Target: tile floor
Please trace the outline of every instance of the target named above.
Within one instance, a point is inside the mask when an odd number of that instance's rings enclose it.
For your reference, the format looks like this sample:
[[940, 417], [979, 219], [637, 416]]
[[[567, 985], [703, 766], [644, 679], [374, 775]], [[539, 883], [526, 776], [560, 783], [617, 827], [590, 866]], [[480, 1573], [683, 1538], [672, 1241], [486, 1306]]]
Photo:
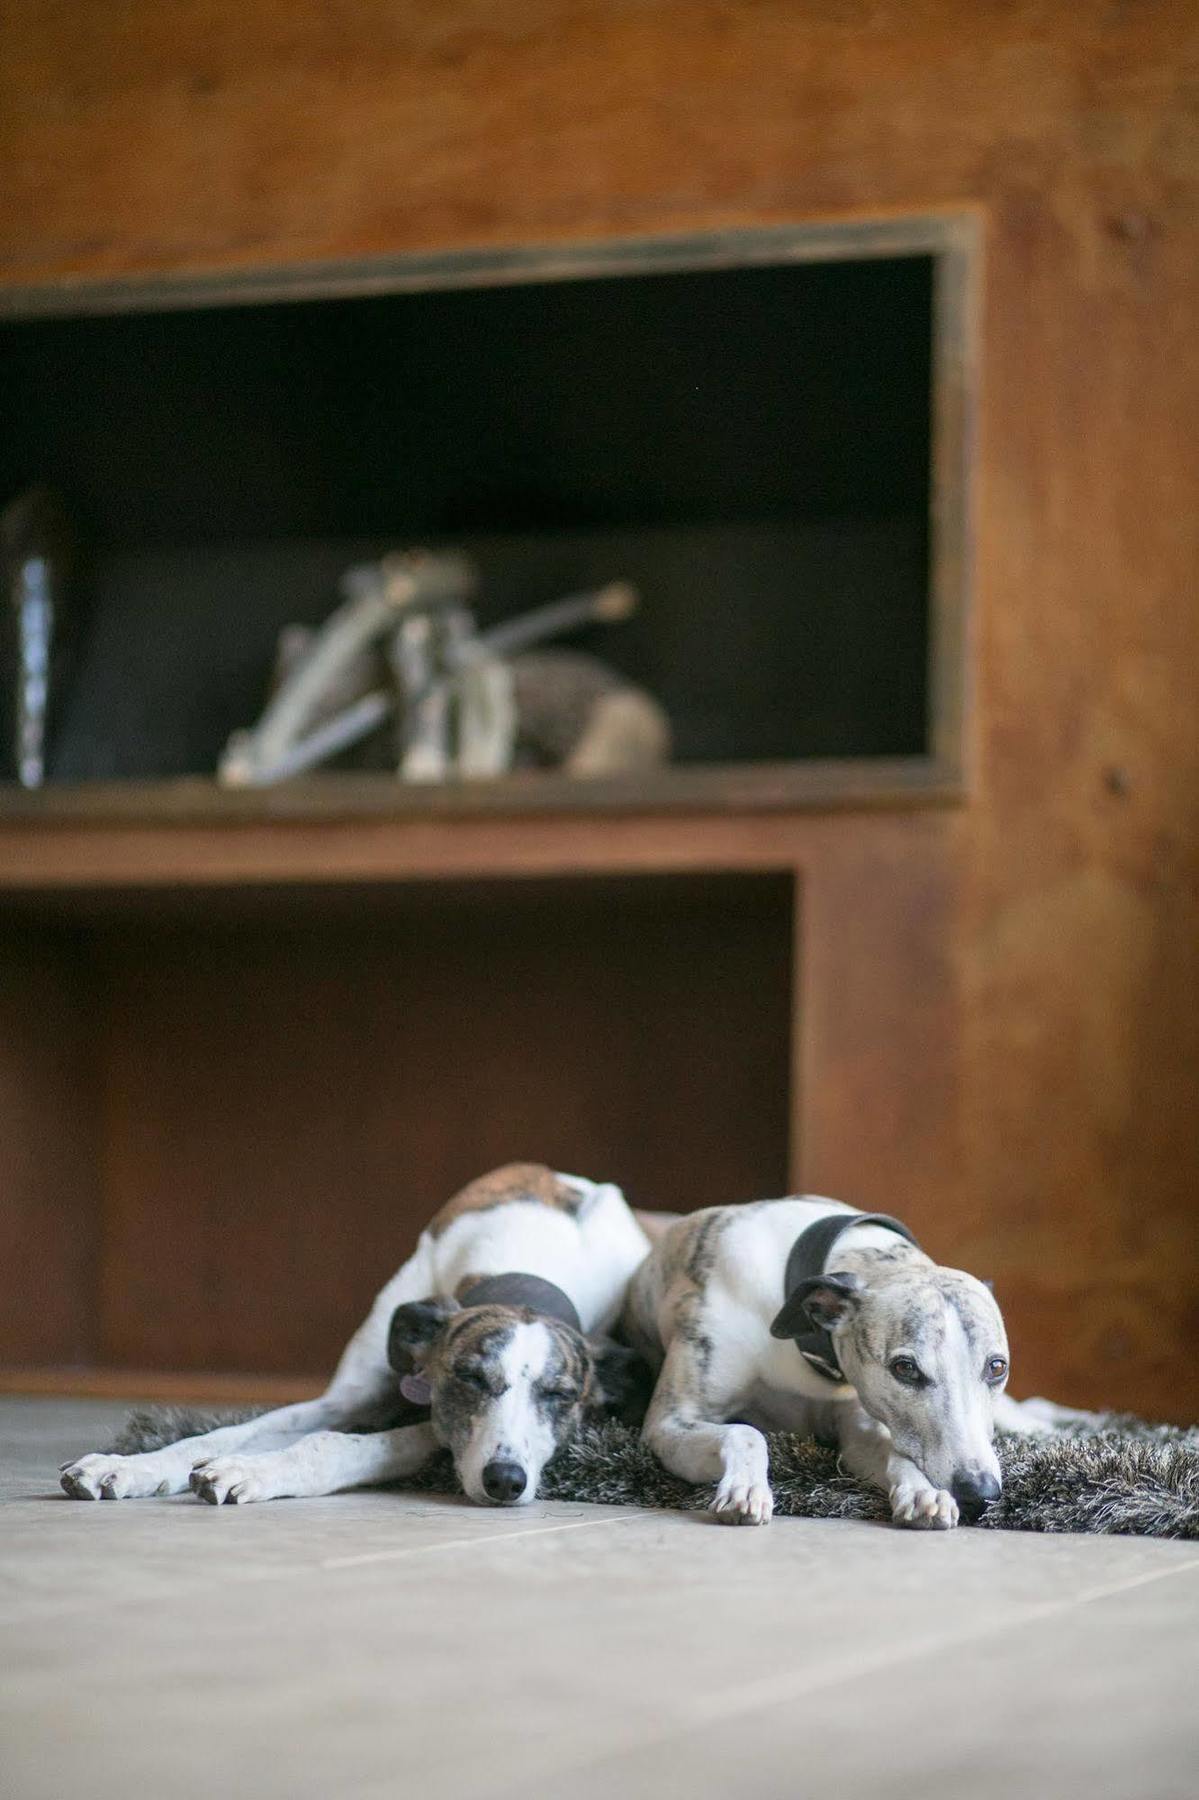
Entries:
[[868, 1525], [780, 1520], [764, 1531], [730, 1530], [698, 1517], [549, 1503], [498, 1514], [452, 1500], [378, 1492], [217, 1511], [190, 1498], [82, 1505], [58, 1494], [55, 1469], [67, 1455], [102, 1446], [126, 1409], [110, 1403], [3, 1400], [0, 1405], [0, 1787], [4, 1800], [153, 1795], [159, 1800], [308, 1800], [638, 1799], [743, 1800], [949, 1799], [1190, 1800], [1199, 1790], [1199, 1546], [1150, 1541], [998, 1534], [907, 1535]]

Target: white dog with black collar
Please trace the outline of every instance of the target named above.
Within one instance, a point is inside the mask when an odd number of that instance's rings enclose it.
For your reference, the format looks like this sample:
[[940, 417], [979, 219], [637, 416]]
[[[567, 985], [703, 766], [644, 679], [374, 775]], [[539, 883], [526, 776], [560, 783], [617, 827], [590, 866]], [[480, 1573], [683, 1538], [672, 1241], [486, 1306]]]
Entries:
[[836, 1442], [846, 1471], [887, 1492], [896, 1525], [942, 1530], [978, 1516], [1001, 1495], [1001, 1473], [993, 1442], [995, 1427], [1042, 1431], [1066, 1413], [1038, 1400], [1019, 1405], [1004, 1396], [1009, 1352], [1001, 1313], [986, 1283], [933, 1263], [902, 1224], [816, 1195], [710, 1209], [684, 1218], [662, 1235], [630, 1286], [625, 1312], [625, 1335], [660, 1372], [644, 1426], [644, 1439], [668, 1470], [689, 1482], [717, 1484], [712, 1508], [727, 1523], [765, 1524], [773, 1510], [764, 1430], [781, 1429]]
[[413, 1256], [382, 1289], [322, 1396], [144, 1454], [88, 1454], [62, 1467], [61, 1484], [71, 1498], [112, 1500], [194, 1491], [212, 1504], [320, 1494], [399, 1479], [415, 1472], [441, 1448], [449, 1448], [466, 1494], [480, 1503], [514, 1505], [534, 1499], [543, 1467], [586, 1415], [619, 1406], [641, 1365], [633, 1353], [601, 1338], [618, 1318], [629, 1278], [649, 1250], [648, 1240], [617, 1186], [558, 1173], [541, 1165], [515, 1163], [472, 1182], [442, 1209], [422, 1235]]

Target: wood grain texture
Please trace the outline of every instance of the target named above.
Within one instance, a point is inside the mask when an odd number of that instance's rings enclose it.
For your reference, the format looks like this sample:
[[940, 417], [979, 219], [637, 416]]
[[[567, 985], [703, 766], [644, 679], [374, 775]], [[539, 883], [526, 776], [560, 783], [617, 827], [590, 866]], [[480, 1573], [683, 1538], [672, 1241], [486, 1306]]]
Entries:
[[[805, 969], [816, 1017], [803, 1027], [798, 1177], [886, 1208], [901, 1185], [931, 1244], [995, 1276], [1011, 1320], [1019, 1388], [1183, 1418], [1199, 1414], [1196, 1211], [1197, 1005], [1196, 463], [1199, 164], [1194, 6], [1034, 0], [1030, 5], [771, 0], [744, 6], [527, 0], [522, 5], [350, 3], [307, 13], [277, 1], [55, 6], [12, 0], [0, 76], [6, 192], [0, 268], [7, 283], [241, 268], [484, 244], [520, 244], [974, 205], [987, 227], [969, 804], [957, 818], [840, 822], [851, 843], [805, 877]], [[684, 844], [685, 819], [661, 830], [672, 866], [745, 859], [748, 841], [737, 823], [716, 818]], [[340, 867], [369, 874], [384, 827], [334, 837]], [[555, 866], [564, 840], [525, 820], [516, 827], [527, 866]], [[649, 865], [658, 821], [619, 821], [619, 852]], [[784, 822], [761, 821], [761, 849], [772, 865], [798, 849]], [[449, 827], [412, 826], [413, 860], [444, 858]], [[237, 878], [227, 833], [209, 859], [215, 879]], [[458, 867], [480, 847], [453, 836]], [[117, 858], [144, 852], [116, 833]]]
[[0, 943], [0, 1361], [82, 1361], [97, 1354], [96, 1274], [99, 1231], [97, 1045], [87, 958], [75, 934], [26, 928], [6, 931]]
[[111, 928], [96, 946], [112, 1022], [106, 1057], [105, 1225], [101, 1275], [101, 1360], [121, 1366], [282, 1373], [331, 1366], [371, 1299], [442, 1205], [471, 1178], [536, 1151], [555, 1168], [620, 1182], [633, 1202], [687, 1208], [783, 1187], [787, 1176], [789, 987], [784, 978], [791, 932], [791, 884], [786, 875], [413, 889], [352, 918], [291, 916]]
[[795, 868], [826, 838], [822, 818], [846, 812], [849, 832], [856, 834], [873, 806], [944, 805], [952, 795], [942, 771], [926, 767], [909, 783], [882, 790], [874, 773], [861, 770], [862, 799], [853, 805], [853, 772], [835, 793], [819, 797], [820, 782], [813, 782], [811, 815], [757, 816], [735, 798], [749, 787], [763, 802], [769, 791], [767, 774], [748, 784], [729, 771], [717, 778], [728, 808], [664, 816], [638, 811], [602, 816], [581, 811], [471, 817], [470, 809], [409, 807], [401, 814], [363, 810], [362, 815], [274, 819], [163, 825], [120, 819], [83, 824], [71, 818], [46, 826], [12, 825], [0, 838], [9, 855], [0, 882], [7, 906], [23, 914], [55, 903], [79, 917], [103, 906], [106, 892], [202, 890], [234, 884], [312, 886], [390, 883], [415, 879], [730, 869]]
[[6, 9], [3, 104], [9, 211], [0, 265], [10, 281], [290, 263], [475, 243], [504, 244], [918, 206], [993, 196], [1014, 182], [1052, 175], [1060, 198], [1081, 197], [1098, 173], [1118, 192], [1155, 159], [1166, 178], [1190, 178], [1186, 132], [1158, 128], [1170, 111], [1182, 123], [1192, 16], [1182, 0], [1145, 9], [1051, 0], [1019, 8], [982, 0], [966, 27], [955, 0], [880, 7], [850, 0], [695, 6], [682, 0], [463, 0], [433, 9], [411, 0], [346, 0], [334, 9], [302, 14], [282, 0], [182, 0], [168, 11], [142, 2], [114, 11], [101, 0], [61, 7], [16, 0]]

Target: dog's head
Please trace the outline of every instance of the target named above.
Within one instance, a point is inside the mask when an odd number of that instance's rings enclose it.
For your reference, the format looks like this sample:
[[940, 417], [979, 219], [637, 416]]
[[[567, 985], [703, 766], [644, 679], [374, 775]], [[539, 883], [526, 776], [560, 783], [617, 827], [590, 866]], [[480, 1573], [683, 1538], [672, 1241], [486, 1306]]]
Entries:
[[830, 1332], [840, 1366], [868, 1414], [886, 1426], [899, 1453], [915, 1464], [935, 1486], [951, 1490], [966, 1518], [976, 1518], [1001, 1493], [1001, 1474], [994, 1448], [994, 1402], [1008, 1379], [1008, 1346], [1002, 1316], [987, 1285], [964, 1272], [923, 1262], [864, 1264], [864, 1273], [833, 1272], [799, 1283], [771, 1329], [778, 1336], [797, 1336], [810, 1322]]
[[399, 1306], [391, 1321], [388, 1351], [390, 1365], [402, 1375], [402, 1389], [409, 1398], [430, 1406], [434, 1433], [450, 1450], [467, 1497], [482, 1504], [519, 1505], [534, 1499], [544, 1466], [587, 1417], [625, 1409], [640, 1388], [644, 1369], [635, 1353], [615, 1343], [592, 1341], [566, 1322], [529, 1308], [497, 1304], [463, 1305], [455, 1299], [435, 1298]]

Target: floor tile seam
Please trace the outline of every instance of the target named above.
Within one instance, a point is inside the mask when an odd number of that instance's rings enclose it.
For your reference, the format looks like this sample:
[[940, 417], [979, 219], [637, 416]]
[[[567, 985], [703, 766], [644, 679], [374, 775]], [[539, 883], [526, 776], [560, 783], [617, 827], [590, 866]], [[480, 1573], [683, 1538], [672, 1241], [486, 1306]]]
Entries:
[[[618, 1514], [595, 1519], [557, 1521], [519, 1531], [501, 1531], [419, 1545], [393, 1545], [386, 1549], [343, 1556], [281, 1563], [265, 1567], [238, 1568], [220, 1585], [234, 1590], [238, 1584], [255, 1584], [334, 1574], [377, 1564], [402, 1561], [440, 1552], [469, 1550], [475, 1547], [522, 1543], [534, 1538], [606, 1525], [620, 1526], [635, 1519], [655, 1516], [651, 1512], [627, 1509]], [[209, 1568], [194, 1572], [191, 1580], [165, 1585], [150, 1596], [143, 1592], [104, 1596], [101, 1602], [94, 1593], [58, 1605], [60, 1590], [32, 1596], [28, 1588], [18, 1589], [16, 1597], [23, 1602], [19, 1614], [6, 1615], [0, 1606], [0, 1628], [11, 1628], [37, 1617], [39, 1599], [47, 1600], [46, 1612], [56, 1619], [68, 1619], [103, 1605], [107, 1619], [119, 1608], [175, 1604], [212, 1589], [212, 1582], [224, 1572]], [[141, 1504], [135, 1501], [115, 1504]]]

